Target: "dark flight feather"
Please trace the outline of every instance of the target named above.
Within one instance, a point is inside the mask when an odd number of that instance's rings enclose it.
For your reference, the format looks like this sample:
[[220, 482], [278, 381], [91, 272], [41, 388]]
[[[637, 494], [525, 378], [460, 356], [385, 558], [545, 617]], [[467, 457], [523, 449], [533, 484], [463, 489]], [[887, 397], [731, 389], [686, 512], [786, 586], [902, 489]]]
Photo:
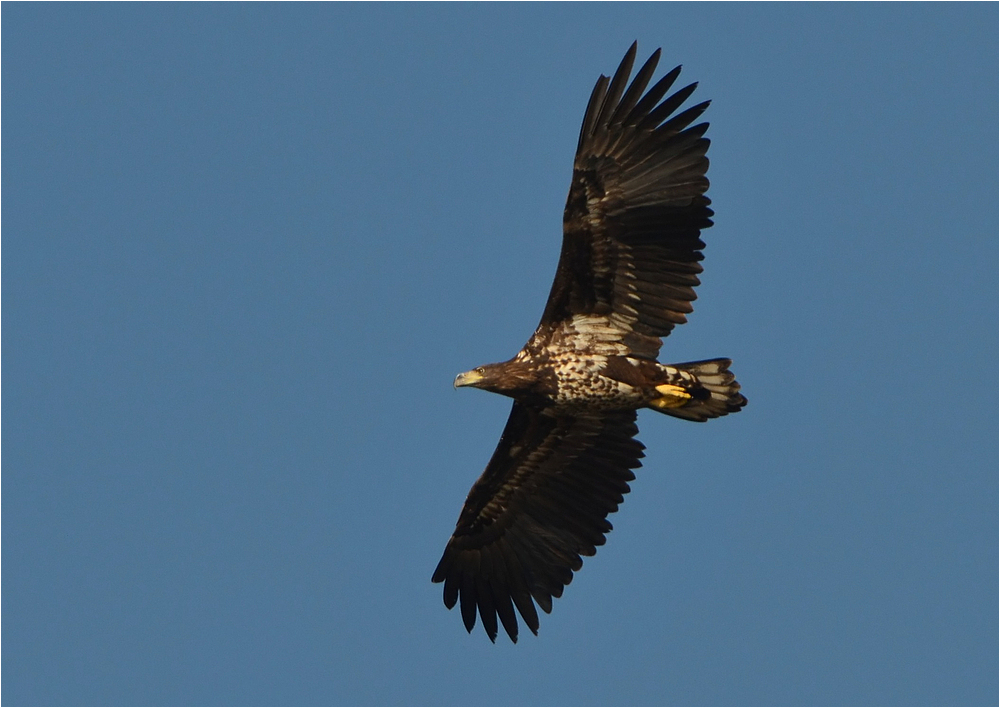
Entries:
[[[592, 555], [610, 527], [604, 518], [617, 508], [642, 454], [642, 444], [635, 440], [635, 411], [624, 411], [604, 416], [554, 416], [515, 401], [499, 446], [485, 472], [470, 492], [462, 517], [432, 578], [434, 582], [445, 582], [446, 604], [454, 605], [457, 586], [465, 626], [471, 630], [475, 623], [476, 607], [492, 640], [496, 635], [496, 609], [501, 608], [500, 618], [509, 636], [516, 641], [518, 624], [507, 608], [513, 603], [531, 632], [538, 633], [538, 618], [528, 598], [532, 596], [545, 613], [551, 611], [551, 597], [558, 597], [582, 563], [580, 555]], [[591, 454], [602, 461], [600, 476], [591, 473]], [[568, 489], [583, 505], [567, 504], [563, 496]], [[511, 442], [518, 439], [520, 448], [513, 452]]]
[[[605, 78], [599, 79], [583, 122], [564, 219], [564, 240], [560, 261], [541, 324], [549, 326], [575, 314], [597, 311], [620, 313], [628, 324], [635, 323], [642, 334], [665, 337], [690, 309], [674, 310], [662, 303], [639, 309], [632, 318], [632, 304], [621, 288], [640, 287], [651, 296], [675, 273], [701, 272], [700, 230], [711, 225], [706, 173], [708, 140], [703, 137], [707, 124], [688, 127], [707, 107], [707, 101], [666, 120], [696, 89], [693, 83], [657, 104], [650, 96], [660, 99], [680, 72], [674, 69], [638, 102], [632, 87], [624, 92], [623, 102], [634, 103], [624, 121], [613, 122], [618, 106], [608, 99], [618, 99], [622, 82], [620, 71], [608, 90]], [[643, 271], [636, 270], [636, 259], [629, 259], [628, 248], [649, 233], [660, 237], [648, 244]], [[646, 85], [655, 62], [650, 59], [633, 82], [633, 87]], [[679, 296], [687, 303], [696, 298], [692, 282]], [[654, 359], [659, 348], [645, 347], [643, 355]], [[633, 47], [619, 68], [631, 66]], [[660, 267], [651, 272], [647, 266], [659, 262]], [[606, 271], [604, 278], [594, 272]]]

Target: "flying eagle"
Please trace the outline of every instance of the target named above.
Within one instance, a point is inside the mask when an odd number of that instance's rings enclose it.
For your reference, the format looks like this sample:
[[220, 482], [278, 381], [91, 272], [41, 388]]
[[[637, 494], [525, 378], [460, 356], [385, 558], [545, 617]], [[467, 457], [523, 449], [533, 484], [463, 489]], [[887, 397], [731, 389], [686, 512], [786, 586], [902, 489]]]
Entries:
[[540, 626], [535, 604], [547, 613], [582, 564], [582, 556], [593, 556], [613, 526], [605, 518], [619, 508], [645, 448], [635, 437], [637, 409], [646, 408], [690, 421], [703, 421], [739, 411], [747, 402], [729, 369], [729, 358], [666, 365], [656, 362], [662, 339], [691, 312], [702, 261], [700, 231], [710, 226], [707, 123], [691, 124], [709, 107], [706, 101], [673, 115], [698, 86], [694, 83], [663, 99], [681, 71], [677, 66], [644, 94], [661, 54], [657, 48], [626, 89], [637, 49], [634, 42], [613, 76], [600, 76], [587, 106], [576, 151], [572, 181], [563, 217], [563, 244], [555, 278], [540, 324], [526, 345], [509, 361], [482, 366], [457, 376], [455, 386], [473, 386], [514, 398], [512, 410], [494, 455], [471, 490], [432, 581], [444, 583], [444, 603], [450, 610], [459, 601], [465, 626], [471, 633], [478, 612], [490, 640], [495, 641], [499, 619], [512, 641], [518, 640], [516, 609], [533, 634]]

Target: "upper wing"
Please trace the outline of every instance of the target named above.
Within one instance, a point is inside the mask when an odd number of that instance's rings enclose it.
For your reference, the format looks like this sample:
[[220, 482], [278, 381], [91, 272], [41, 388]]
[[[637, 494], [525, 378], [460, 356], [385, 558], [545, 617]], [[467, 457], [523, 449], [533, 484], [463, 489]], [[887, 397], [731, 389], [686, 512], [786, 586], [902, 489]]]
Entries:
[[552, 326], [578, 315], [601, 316], [636, 356], [656, 357], [663, 337], [691, 311], [702, 260], [700, 230], [711, 225], [707, 179], [709, 139], [704, 138], [708, 123], [688, 127], [708, 107], [708, 101], [669, 117], [692, 94], [697, 84], [692, 84], [661, 100], [681, 71], [677, 66], [642, 96], [659, 60], [660, 49], [649, 58], [626, 91], [637, 48], [633, 43], [611, 81], [602, 75], [593, 90], [581, 128], [570, 191], [564, 214], [564, 240], [555, 279], [541, 322]]
[[532, 632], [537, 633], [539, 619], [531, 598], [547, 613], [551, 611], [551, 597], [558, 597], [582, 564], [581, 556], [592, 556], [612, 527], [605, 517], [617, 509], [635, 476], [631, 470], [640, 466], [643, 445], [633, 438], [637, 431], [634, 410], [578, 416], [560, 416], [515, 402], [500, 442], [483, 474], [471, 489], [454, 532], [431, 580], [444, 583], [444, 603], [451, 609], [459, 598], [465, 627], [471, 632], [476, 620], [476, 608], [492, 641], [497, 636], [497, 615], [513, 642], [518, 632], [514, 606]]

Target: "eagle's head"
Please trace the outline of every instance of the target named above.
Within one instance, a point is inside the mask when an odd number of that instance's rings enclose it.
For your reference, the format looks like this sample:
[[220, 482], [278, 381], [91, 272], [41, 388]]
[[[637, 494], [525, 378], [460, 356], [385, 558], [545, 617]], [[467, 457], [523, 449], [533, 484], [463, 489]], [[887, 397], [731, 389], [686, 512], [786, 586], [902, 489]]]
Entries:
[[506, 395], [514, 395], [530, 390], [537, 378], [533, 368], [521, 361], [514, 359], [510, 361], [484, 365], [458, 375], [454, 383], [455, 388], [470, 386]]

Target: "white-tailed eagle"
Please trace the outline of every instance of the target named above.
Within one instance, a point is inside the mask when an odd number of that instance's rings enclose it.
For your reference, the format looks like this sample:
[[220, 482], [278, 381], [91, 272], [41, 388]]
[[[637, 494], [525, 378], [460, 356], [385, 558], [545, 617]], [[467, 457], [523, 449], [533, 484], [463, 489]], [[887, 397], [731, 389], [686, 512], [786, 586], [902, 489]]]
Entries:
[[656, 362], [662, 339], [691, 312], [702, 261], [700, 231], [712, 225], [708, 198], [706, 122], [691, 125], [708, 107], [707, 101], [674, 114], [696, 89], [694, 83], [664, 98], [681, 71], [678, 66], [646, 91], [661, 53], [657, 49], [628, 84], [637, 50], [633, 43], [613, 77], [600, 76], [587, 106], [576, 152], [571, 186], [564, 213], [562, 249], [556, 275], [540, 324], [523, 349], [507, 362], [486, 365], [459, 375], [454, 386], [473, 386], [514, 398], [512, 410], [498, 446], [481, 477], [474, 483], [432, 581], [444, 583], [444, 604], [450, 609], [459, 601], [465, 626], [471, 632], [478, 612], [490, 640], [497, 638], [498, 618], [512, 641], [518, 639], [517, 611], [532, 632], [538, 633], [538, 606], [546, 613], [582, 564], [582, 557], [594, 554], [612, 528], [606, 517], [619, 507], [643, 455], [643, 445], [635, 439], [637, 409], [646, 408], [686, 420], [703, 421], [739, 411], [747, 402], [729, 369], [729, 358], [666, 365]]

